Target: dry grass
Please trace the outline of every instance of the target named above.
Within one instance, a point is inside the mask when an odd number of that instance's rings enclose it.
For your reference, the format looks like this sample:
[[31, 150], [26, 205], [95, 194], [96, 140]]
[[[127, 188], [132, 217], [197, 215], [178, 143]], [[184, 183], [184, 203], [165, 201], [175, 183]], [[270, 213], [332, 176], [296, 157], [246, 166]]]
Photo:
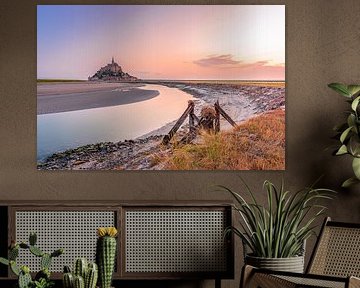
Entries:
[[166, 169], [175, 170], [281, 170], [285, 169], [285, 111], [281, 110], [275, 110], [247, 120], [231, 131], [222, 132], [215, 135], [211, 134], [203, 133], [201, 144], [190, 144], [179, 147], [175, 147], [172, 155], [164, 158]]

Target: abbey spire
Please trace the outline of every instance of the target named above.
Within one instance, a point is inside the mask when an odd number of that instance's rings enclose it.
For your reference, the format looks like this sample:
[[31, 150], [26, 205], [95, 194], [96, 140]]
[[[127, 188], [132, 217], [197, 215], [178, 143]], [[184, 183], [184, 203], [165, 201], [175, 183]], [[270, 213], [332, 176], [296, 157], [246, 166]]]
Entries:
[[88, 77], [89, 82], [90, 81], [96, 81], [100, 80], [107, 81], [135, 81], [138, 79], [137, 78], [123, 71], [120, 65], [119, 65], [114, 61], [114, 57], [112, 55], [111, 63], [107, 64], [106, 66], [102, 67], [92, 76]]

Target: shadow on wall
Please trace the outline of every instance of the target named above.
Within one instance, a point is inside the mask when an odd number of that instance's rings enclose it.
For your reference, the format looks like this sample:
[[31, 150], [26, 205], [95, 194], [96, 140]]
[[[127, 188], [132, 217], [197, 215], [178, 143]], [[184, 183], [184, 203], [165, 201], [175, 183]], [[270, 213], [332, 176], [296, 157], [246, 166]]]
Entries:
[[[311, 120], [314, 123], [319, 123], [319, 125], [313, 125], [306, 139], [311, 139], [311, 145], [315, 151], [311, 156], [311, 165], [308, 166], [310, 170], [306, 174], [308, 178], [306, 183], [310, 184], [319, 177], [321, 177], [317, 186], [332, 189], [338, 192], [335, 200], [328, 202], [328, 209], [327, 213], [335, 221], [360, 222], [360, 214], [353, 211], [360, 212], [360, 185], [355, 185], [349, 188], [342, 188], [341, 185], [348, 178], [353, 176], [352, 165], [352, 159], [346, 155], [344, 156], [334, 156], [333, 152], [338, 146], [339, 140], [333, 138], [336, 134], [333, 127], [345, 121], [343, 112], [347, 108], [341, 105], [332, 110], [331, 108], [323, 115], [319, 115]], [[336, 200], [341, 198], [341, 202]], [[333, 98], [333, 95], [328, 96]]]

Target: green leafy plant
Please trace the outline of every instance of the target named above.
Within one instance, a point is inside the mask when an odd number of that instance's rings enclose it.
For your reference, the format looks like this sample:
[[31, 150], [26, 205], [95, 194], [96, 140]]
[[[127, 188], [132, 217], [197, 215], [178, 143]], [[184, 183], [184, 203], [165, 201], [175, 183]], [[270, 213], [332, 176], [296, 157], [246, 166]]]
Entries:
[[270, 181], [264, 181], [264, 188], [267, 193], [267, 207], [259, 204], [250, 188], [244, 183], [247, 193], [251, 198], [251, 202], [246, 201], [240, 194], [224, 186], [218, 186], [232, 195], [237, 203], [232, 207], [240, 214], [239, 229], [233, 226], [226, 229], [226, 233], [232, 232], [241, 238], [244, 244], [248, 246], [252, 252], [251, 256], [269, 258], [286, 258], [301, 255], [303, 247], [304, 241], [314, 234], [314, 221], [325, 212], [326, 207], [317, 203], [322, 199], [331, 199], [334, 191], [327, 189], [323, 189], [305, 188], [293, 194], [289, 191], [285, 191], [283, 182], [278, 190]]
[[342, 187], [348, 187], [354, 184], [360, 183], [360, 109], [359, 105], [360, 99], [360, 85], [347, 85], [339, 83], [332, 83], [327, 86], [332, 89], [338, 93], [346, 98], [346, 100], [350, 105], [350, 110], [346, 111], [347, 118], [346, 122], [342, 124], [335, 127], [334, 129], [338, 134], [338, 138], [340, 142], [340, 146], [336, 150], [334, 153], [336, 156], [349, 154], [353, 157], [352, 163], [352, 167], [355, 177], [352, 177], [343, 182]]
[[[37, 241], [37, 235], [34, 233], [30, 233], [29, 240], [28, 244], [24, 242], [18, 243], [14, 242], [10, 244], [8, 255], [8, 259], [0, 257], [0, 263], [10, 266], [10, 268], [14, 274], [18, 276], [18, 288], [48, 288], [53, 286], [54, 284], [50, 279], [50, 272], [49, 270], [53, 257], [57, 257], [63, 254], [63, 249], [58, 249], [53, 252], [49, 254], [44, 252], [36, 245]], [[35, 276], [34, 281], [31, 276], [29, 267], [25, 265], [19, 266], [16, 262], [20, 249], [26, 249], [32, 254], [40, 258], [40, 265], [41, 269]]]
[[49, 288], [54, 286], [54, 282], [48, 280], [44, 278], [41, 278], [41, 279], [33, 281], [33, 286], [31, 287], [38, 288]]

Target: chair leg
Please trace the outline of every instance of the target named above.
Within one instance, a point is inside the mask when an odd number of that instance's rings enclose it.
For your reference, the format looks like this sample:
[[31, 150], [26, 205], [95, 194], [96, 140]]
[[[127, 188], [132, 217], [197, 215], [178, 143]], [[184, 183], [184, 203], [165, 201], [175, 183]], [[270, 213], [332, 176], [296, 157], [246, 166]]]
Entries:
[[254, 271], [254, 267], [253, 267], [249, 265], [245, 265], [242, 269], [241, 280], [240, 278], [240, 283], [239, 287], [242, 288], [247, 288], [251, 279], [252, 272]]
[[215, 288], [221, 288], [221, 278], [215, 278]]

